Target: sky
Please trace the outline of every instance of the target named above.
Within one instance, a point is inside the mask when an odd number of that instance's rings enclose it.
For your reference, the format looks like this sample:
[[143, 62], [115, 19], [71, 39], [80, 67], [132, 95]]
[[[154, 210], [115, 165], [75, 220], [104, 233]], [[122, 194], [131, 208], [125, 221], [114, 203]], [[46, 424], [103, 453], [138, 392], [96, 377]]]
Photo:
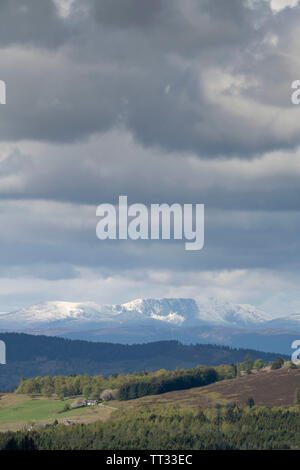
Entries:
[[[276, 316], [300, 311], [300, 108], [291, 103], [291, 83], [300, 78], [300, 4], [295, 0], [105, 0], [2, 0], [0, 4], [0, 77], [7, 85], [7, 104], [0, 107], [0, 311], [10, 311], [47, 300], [88, 301], [103, 303], [120, 303], [143, 297], [212, 297], [233, 302], [253, 304]], [[186, 252], [181, 241], [100, 241], [96, 236], [96, 207], [102, 203], [117, 204], [119, 195], [127, 195], [129, 203], [205, 203], [205, 247], [199, 252]]]

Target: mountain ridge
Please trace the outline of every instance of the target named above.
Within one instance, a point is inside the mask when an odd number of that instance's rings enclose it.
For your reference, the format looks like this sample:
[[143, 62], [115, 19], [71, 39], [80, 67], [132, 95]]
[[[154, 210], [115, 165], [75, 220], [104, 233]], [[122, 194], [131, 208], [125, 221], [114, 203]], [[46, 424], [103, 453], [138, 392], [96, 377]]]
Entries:
[[139, 342], [169, 340], [176, 339], [186, 344], [195, 343], [225, 344], [234, 347], [248, 347], [270, 351], [275, 350], [286, 353], [290, 352], [292, 342], [300, 338], [300, 314], [294, 314], [275, 318], [252, 305], [246, 304], [236, 304], [218, 299], [167, 298], [155, 299], [136, 299], [122, 304], [102, 305], [93, 302], [75, 302], [57, 301], [45, 302], [12, 312], [0, 315], [0, 331], [27, 333], [38, 335], [58, 336], [66, 338], [132, 344]]
[[204, 302], [189, 298], [160, 298], [154, 299], [150, 298], [144, 299], [140, 298], [121, 304], [103, 305], [92, 302], [49, 301], [33, 305], [29, 307], [0, 315], [0, 327], [4, 324], [16, 323], [35, 324], [44, 324], [65, 321], [111, 323], [125, 324], [129, 322], [150, 321], [167, 323], [178, 326], [194, 324], [207, 324], [240, 327], [259, 326], [274, 320], [271, 315], [248, 304], [236, 304], [228, 302], [221, 302], [214, 299], [209, 299]]

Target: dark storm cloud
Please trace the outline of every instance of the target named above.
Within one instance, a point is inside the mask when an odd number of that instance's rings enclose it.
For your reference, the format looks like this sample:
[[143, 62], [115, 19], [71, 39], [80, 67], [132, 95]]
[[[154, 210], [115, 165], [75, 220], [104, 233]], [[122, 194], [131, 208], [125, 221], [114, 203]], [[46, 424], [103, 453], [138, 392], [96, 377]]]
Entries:
[[[147, 2], [125, 1], [75, 2], [69, 16], [63, 20], [58, 17], [53, 2], [43, 3], [26, 0], [21, 4], [4, 2], [2, 7], [7, 26], [0, 35], [0, 45], [32, 43], [36, 49], [30, 51], [21, 49], [9, 53], [9, 58], [2, 50], [2, 77], [8, 84], [8, 103], [5, 110], [0, 116], [0, 138], [9, 140], [30, 139], [58, 142], [69, 142], [86, 138], [92, 134], [106, 131], [121, 122], [146, 146], [158, 146], [167, 151], [194, 151], [200, 156], [237, 155], [242, 158], [277, 148], [291, 148], [298, 142], [298, 132], [276, 132], [273, 115], [261, 113], [259, 107], [263, 100], [248, 89], [248, 67], [257, 67], [257, 80], [264, 74], [258, 68], [256, 55], [250, 52], [258, 42], [265, 54], [263, 39], [273, 21], [267, 2], [260, 2], [253, 10], [246, 1], [230, 0], [226, 2], [219, 0]], [[232, 95], [239, 99], [256, 98], [242, 115], [235, 109], [229, 109], [222, 101], [222, 97]], [[230, 84], [224, 86], [217, 81], [228, 72], [233, 75], [245, 73], [245, 86]], [[55, 53], [45, 54], [37, 50], [47, 44], [52, 47], [57, 46]], [[26, 20], [18, 28], [20, 9]], [[257, 22], [266, 17], [265, 26], [258, 27]], [[79, 4], [87, 6], [84, 13], [79, 9]], [[274, 75], [279, 61], [274, 59]], [[208, 90], [211, 85], [216, 91]], [[11, 59], [15, 52], [16, 60]]]
[[68, 142], [77, 141], [97, 132], [103, 132], [116, 125], [121, 108], [120, 93], [116, 90], [115, 79], [110, 72], [92, 72], [88, 69], [79, 67], [75, 64], [65, 63], [58, 57], [46, 60], [40, 55], [27, 51], [23, 57], [18, 57], [17, 51], [11, 51], [10, 58], [15, 52], [18, 65], [3, 66], [2, 76], [7, 81], [7, 104], [5, 110], [1, 109], [0, 118], [0, 135], [3, 140], [38, 140], [57, 142]]

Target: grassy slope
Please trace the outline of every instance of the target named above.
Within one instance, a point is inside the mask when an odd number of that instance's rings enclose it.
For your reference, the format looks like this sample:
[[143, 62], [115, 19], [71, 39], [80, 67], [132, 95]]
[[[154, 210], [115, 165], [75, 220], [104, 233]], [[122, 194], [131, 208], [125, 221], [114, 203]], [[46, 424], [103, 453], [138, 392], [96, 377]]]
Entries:
[[71, 404], [75, 400], [71, 399], [62, 401], [54, 398], [49, 398], [37, 397], [33, 398], [25, 395], [9, 394], [1, 396], [0, 403], [0, 431], [13, 430], [22, 429], [25, 425], [35, 423], [39, 424], [46, 423], [51, 423], [56, 419], [60, 422], [67, 419], [73, 419], [77, 422], [82, 422], [86, 423], [98, 420], [106, 420], [110, 415], [112, 410], [108, 408], [98, 406], [74, 409], [66, 412], [60, 413], [66, 404]]

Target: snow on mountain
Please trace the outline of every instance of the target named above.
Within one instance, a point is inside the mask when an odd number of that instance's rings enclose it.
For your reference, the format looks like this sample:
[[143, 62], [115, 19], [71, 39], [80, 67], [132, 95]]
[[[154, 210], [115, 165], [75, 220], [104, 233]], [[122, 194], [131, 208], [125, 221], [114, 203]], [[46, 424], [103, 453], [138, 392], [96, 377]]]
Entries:
[[68, 302], [62, 301], [46, 302], [21, 309], [17, 311], [0, 315], [0, 329], [16, 328], [20, 331], [35, 327], [48, 328], [55, 326], [73, 328], [91, 328], [95, 325], [118, 326], [132, 326], [137, 325], [142, 326], [163, 324], [176, 327], [187, 327], [205, 325], [253, 329], [265, 327], [285, 327], [290, 324], [296, 324], [300, 326], [300, 314], [291, 315], [275, 321], [271, 315], [249, 304], [236, 304], [211, 298], [205, 300], [201, 299], [179, 298], [162, 298], [160, 299], [138, 299], [118, 305], [102, 305], [92, 302]]
[[272, 316], [262, 311], [251, 305], [243, 304], [236, 304], [228, 302], [223, 302], [213, 298], [206, 299], [206, 301], [185, 298], [183, 299], [178, 298], [170, 299], [162, 298], [164, 299], [138, 299], [121, 305], [124, 312], [137, 312], [144, 316], [154, 318], [176, 324], [197, 324], [201, 323], [228, 326], [237, 326], [241, 327], [259, 325], [272, 320]]
[[69, 326], [72, 323], [104, 323], [120, 324], [124, 324], [132, 322], [139, 323], [158, 321], [176, 325], [180, 325], [184, 323], [190, 315], [191, 318], [197, 311], [197, 306], [194, 300], [190, 299], [137, 299], [137, 300], [119, 305], [101, 305], [91, 302], [78, 303], [72, 302], [58, 301], [46, 302], [21, 309], [17, 311], [6, 314], [0, 315], [0, 327], [5, 327], [2, 325], [18, 325], [18, 327], [34, 325], [43, 325], [67, 322]]
[[151, 319], [152, 317], [155, 321], [156, 320], [167, 322], [172, 324], [181, 325], [184, 323], [185, 319], [184, 317], [175, 313], [170, 313], [169, 315], [163, 316], [155, 314], [151, 314]]
[[0, 321], [17, 322], [24, 323], [49, 323], [68, 319], [73, 320], [91, 320], [98, 319], [99, 313], [99, 307], [96, 303], [90, 302], [80, 303], [61, 301], [54, 301], [50, 302], [45, 302], [21, 309], [15, 312], [4, 314], [0, 317]]
[[164, 298], [162, 299], [138, 299], [121, 305], [122, 310], [129, 312], [138, 312], [142, 316], [169, 323], [180, 325], [197, 316], [198, 310], [195, 300], [184, 298], [185, 299], [180, 298], [170, 299]]
[[198, 317], [203, 322], [211, 324], [226, 326], [251, 327], [261, 325], [272, 320], [273, 318], [270, 314], [258, 309], [254, 306], [249, 304], [236, 304], [229, 302], [223, 302], [217, 299], [210, 298], [203, 301], [198, 301], [199, 316]]

